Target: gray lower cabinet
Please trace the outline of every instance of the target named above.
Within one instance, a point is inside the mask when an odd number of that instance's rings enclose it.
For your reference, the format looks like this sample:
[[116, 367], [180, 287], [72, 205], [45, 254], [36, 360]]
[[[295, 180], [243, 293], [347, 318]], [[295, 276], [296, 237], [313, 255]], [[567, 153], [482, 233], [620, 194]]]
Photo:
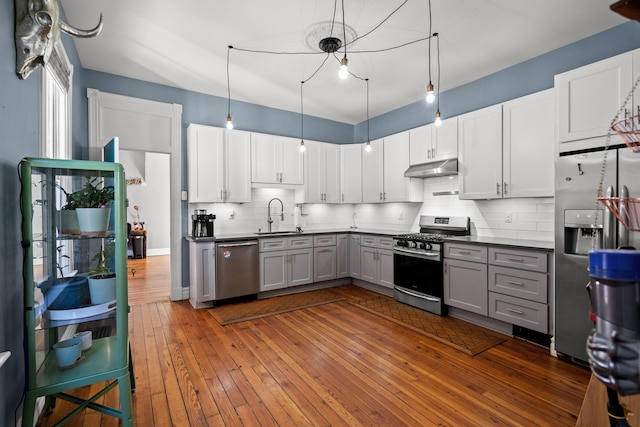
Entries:
[[444, 259], [444, 303], [449, 306], [455, 307], [485, 316], [488, 314], [487, 271], [487, 265], [476, 262], [464, 261], [453, 259]]
[[501, 320], [539, 332], [548, 333], [549, 329], [548, 290], [549, 286], [549, 253], [542, 251], [508, 249], [492, 247], [489, 250], [489, 316]]
[[349, 276], [357, 279], [361, 279], [361, 236], [358, 234], [351, 234], [349, 237]]
[[211, 305], [203, 303], [215, 300], [215, 246], [214, 242], [189, 242], [190, 269], [189, 301], [194, 308], [199, 308]]
[[360, 242], [360, 279], [366, 281], [389, 288], [393, 288], [393, 239], [385, 237], [368, 235], [361, 235]]
[[260, 239], [260, 288], [261, 292], [312, 283], [314, 279], [313, 274], [313, 240], [311, 236], [298, 236], [292, 237]]
[[330, 246], [326, 247], [314, 247], [314, 282], [317, 282], [336, 279], [337, 277], [337, 261], [336, 252], [337, 254], [336, 246]]
[[336, 247], [337, 251], [336, 255], [337, 261], [337, 278], [345, 278], [349, 277], [350, 267], [349, 263], [350, 261], [349, 234], [337, 234], [336, 237]]
[[549, 317], [548, 300], [550, 272], [552, 268], [548, 252], [543, 250], [506, 248], [498, 246], [444, 242], [444, 300], [447, 305], [496, 319], [543, 333], [549, 333]]

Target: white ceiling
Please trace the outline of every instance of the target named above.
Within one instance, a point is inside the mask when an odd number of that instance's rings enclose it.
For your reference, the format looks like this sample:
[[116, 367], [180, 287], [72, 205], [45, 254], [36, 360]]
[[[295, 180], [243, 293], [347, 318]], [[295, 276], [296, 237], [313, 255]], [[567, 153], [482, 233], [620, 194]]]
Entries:
[[[337, 8], [336, 21], [342, 22], [341, 0], [230, 0], [161, 0], [61, 0], [68, 22], [79, 28], [94, 28], [100, 12], [104, 14], [104, 29], [96, 39], [74, 39], [83, 68], [95, 70], [227, 98], [226, 65], [227, 47], [284, 52], [313, 52], [305, 44], [305, 34], [314, 24], [332, 20], [334, 4]], [[440, 34], [441, 91], [456, 87], [628, 21], [608, 8], [615, 0], [432, 0], [432, 31]], [[369, 80], [369, 116], [373, 117], [422, 99], [428, 82], [428, 41], [423, 41], [390, 51], [371, 53], [357, 53], [396, 46], [428, 36], [428, 0], [409, 0], [389, 19], [373, 32], [347, 48], [350, 71]], [[319, 54], [283, 55], [244, 52], [234, 48], [230, 53], [230, 88], [233, 99], [300, 113], [300, 82], [309, 78], [327, 56], [317, 48]], [[332, 55], [317, 74], [304, 85], [304, 113], [351, 124], [366, 120], [366, 84], [352, 77], [338, 80], [339, 52], [337, 59]], [[403, 0], [344, 0], [345, 23], [360, 37], [371, 30], [401, 4]], [[437, 84], [435, 44], [432, 44], [432, 81]]]

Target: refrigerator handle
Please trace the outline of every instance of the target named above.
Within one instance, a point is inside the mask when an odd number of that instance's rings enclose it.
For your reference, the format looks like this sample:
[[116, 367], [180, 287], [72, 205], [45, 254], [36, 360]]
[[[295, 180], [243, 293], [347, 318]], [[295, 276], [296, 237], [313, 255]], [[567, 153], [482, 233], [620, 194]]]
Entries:
[[[623, 219], [625, 224], [629, 224], [628, 211], [628, 207], [626, 204], [625, 200], [629, 198], [629, 191], [626, 185], [622, 185], [620, 189], [620, 200], [618, 210]], [[629, 234], [627, 228], [622, 224], [618, 224], [618, 247], [628, 246], [629, 242]]]
[[[603, 227], [604, 235], [603, 248], [613, 249], [615, 246], [614, 238], [615, 236], [615, 223], [613, 213], [607, 209], [603, 209]], [[606, 190], [606, 197], [609, 198], [615, 197], [615, 194], [613, 186], [609, 186]]]

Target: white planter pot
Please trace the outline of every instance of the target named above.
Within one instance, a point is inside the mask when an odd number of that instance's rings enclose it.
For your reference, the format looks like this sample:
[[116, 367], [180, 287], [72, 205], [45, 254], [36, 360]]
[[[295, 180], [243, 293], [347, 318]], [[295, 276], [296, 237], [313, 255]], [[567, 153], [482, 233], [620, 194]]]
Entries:
[[93, 278], [89, 277], [88, 280], [91, 303], [95, 305], [104, 304], [116, 300], [116, 276], [106, 278]]
[[59, 210], [59, 225], [58, 230], [59, 234], [64, 235], [75, 235], [80, 234], [79, 224], [78, 223], [77, 214], [75, 210]]
[[101, 237], [105, 236], [108, 228], [110, 213], [111, 208], [77, 208], [76, 210], [80, 233], [84, 235]]

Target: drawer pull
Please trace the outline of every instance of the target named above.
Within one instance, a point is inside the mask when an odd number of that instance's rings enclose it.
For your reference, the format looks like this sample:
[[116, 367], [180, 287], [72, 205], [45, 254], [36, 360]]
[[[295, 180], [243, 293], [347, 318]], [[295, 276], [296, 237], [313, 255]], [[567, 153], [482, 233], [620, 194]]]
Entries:
[[511, 281], [507, 281], [508, 284], [519, 286], [524, 286], [524, 283], [520, 282]]
[[517, 258], [509, 257], [508, 260], [514, 262], [523, 262], [524, 260], [525, 259], [519, 258]]
[[461, 254], [467, 255], [471, 254], [471, 251], [463, 250], [459, 250], [458, 253]]
[[509, 308], [507, 308], [507, 311], [511, 312], [515, 314], [522, 315], [526, 314], [525, 313], [521, 311]]

